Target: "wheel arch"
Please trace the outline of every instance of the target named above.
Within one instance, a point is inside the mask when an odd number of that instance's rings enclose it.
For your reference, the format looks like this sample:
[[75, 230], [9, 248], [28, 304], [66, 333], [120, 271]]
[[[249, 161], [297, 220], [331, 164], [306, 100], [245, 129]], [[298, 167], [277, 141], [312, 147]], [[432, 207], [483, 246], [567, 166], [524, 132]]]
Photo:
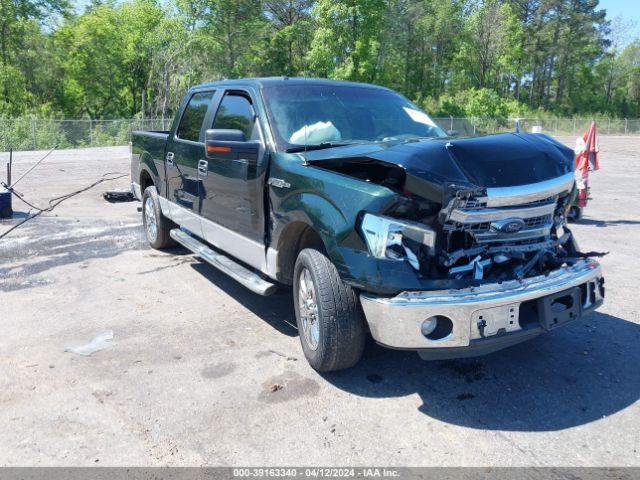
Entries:
[[277, 243], [277, 252], [278, 250], [277, 262], [278, 280], [283, 283], [290, 285], [293, 283], [293, 274], [295, 263], [300, 252], [306, 248], [313, 248], [320, 251], [326, 255], [327, 250], [324, 242], [321, 236], [312, 225], [304, 221], [296, 220], [287, 224], [279, 235]]
[[153, 178], [147, 169], [141, 169], [139, 181], [140, 185], [140, 188], [141, 192], [144, 192], [146, 188], [150, 186], [155, 185]]
[[338, 205], [329, 198], [314, 192], [305, 191], [294, 193], [281, 202], [274, 213], [275, 227], [272, 233], [272, 246], [277, 250], [277, 280], [291, 285], [293, 276], [293, 267], [300, 251], [305, 248], [315, 248], [323, 253], [334, 263], [340, 263], [342, 259], [339, 250], [341, 242], [355, 231], [355, 218], [350, 220]]
[[160, 180], [160, 176], [156, 165], [151, 156], [148, 152], [144, 152], [140, 157], [139, 176], [139, 181], [142, 194], [148, 186], [154, 185], [158, 191], [159, 194], [161, 189]]

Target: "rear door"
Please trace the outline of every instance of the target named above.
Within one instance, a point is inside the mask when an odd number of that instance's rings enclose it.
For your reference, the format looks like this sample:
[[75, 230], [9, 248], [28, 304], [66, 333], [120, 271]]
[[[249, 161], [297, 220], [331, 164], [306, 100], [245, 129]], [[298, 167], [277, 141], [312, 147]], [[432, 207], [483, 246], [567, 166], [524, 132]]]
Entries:
[[262, 130], [256, 112], [254, 99], [247, 89], [226, 89], [221, 95], [221, 100], [217, 104], [216, 112], [208, 128], [219, 129], [236, 129], [244, 132], [246, 140], [259, 140], [261, 146], [257, 161], [244, 158], [230, 159], [222, 155], [208, 159], [205, 168], [201, 168], [200, 173], [201, 184], [203, 189], [202, 221], [204, 238], [210, 242], [256, 268], [261, 268], [264, 262], [265, 220], [265, 205], [264, 201], [267, 161]]
[[171, 209], [171, 216], [176, 222], [200, 236], [202, 235], [199, 215], [203, 190], [198, 175], [198, 163], [204, 158], [204, 126], [212, 105], [215, 95], [215, 91], [211, 89], [193, 92], [181, 111], [179, 119], [174, 125], [168, 139], [165, 157], [167, 177], [167, 198], [172, 202]]

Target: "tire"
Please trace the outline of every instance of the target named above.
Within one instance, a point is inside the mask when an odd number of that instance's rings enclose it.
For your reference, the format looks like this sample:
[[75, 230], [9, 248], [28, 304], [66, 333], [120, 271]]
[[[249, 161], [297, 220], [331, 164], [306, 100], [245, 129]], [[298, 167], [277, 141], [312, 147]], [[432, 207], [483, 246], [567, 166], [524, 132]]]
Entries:
[[293, 290], [296, 319], [303, 351], [308, 362], [316, 371], [323, 372], [335, 371], [352, 367], [360, 360], [365, 346], [366, 332], [364, 320], [359, 307], [357, 296], [353, 289], [341, 280], [335, 267], [326, 256], [314, 249], [304, 249], [299, 254], [294, 269]]
[[175, 242], [170, 236], [170, 230], [178, 226], [163, 215], [160, 207], [159, 198], [155, 186], [150, 186], [145, 189], [142, 198], [142, 212], [143, 224], [145, 235], [151, 247], [157, 249], [161, 249], [174, 246]]
[[583, 215], [583, 209], [580, 207], [576, 205], [572, 206], [571, 205], [568, 215], [568, 220], [573, 223], [577, 222], [581, 220]]

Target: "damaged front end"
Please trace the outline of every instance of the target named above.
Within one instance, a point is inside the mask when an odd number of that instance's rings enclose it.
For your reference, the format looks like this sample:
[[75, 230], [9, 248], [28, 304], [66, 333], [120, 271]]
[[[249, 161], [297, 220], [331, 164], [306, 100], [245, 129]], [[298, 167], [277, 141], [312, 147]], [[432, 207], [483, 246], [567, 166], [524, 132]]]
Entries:
[[456, 190], [450, 193], [450, 199], [439, 215], [439, 222], [443, 244], [438, 257], [439, 270], [452, 278], [467, 278], [497, 282], [543, 275], [564, 265], [574, 263], [585, 256], [578, 249], [572, 234], [566, 226], [567, 213], [572, 200], [574, 180], [572, 172], [556, 178], [536, 184], [516, 187], [489, 188], [478, 191]]
[[566, 223], [566, 218], [574, 193], [574, 176], [571, 166], [571, 151], [547, 137], [508, 134], [445, 142], [437, 141], [410, 142], [370, 152], [366, 155], [333, 157], [310, 162], [315, 166], [386, 187], [397, 193], [396, 200], [380, 212], [362, 212], [357, 227], [372, 257], [407, 262], [421, 279], [439, 282], [438, 286], [455, 288], [543, 275], [564, 265], [570, 265], [582, 258], [595, 255], [581, 253]]
[[[568, 211], [575, 193], [571, 151], [549, 138], [529, 135], [498, 135], [476, 139], [407, 143], [357, 155], [311, 160], [311, 165], [391, 189], [395, 195], [382, 209], [361, 212], [356, 222], [356, 229], [382, 273], [375, 277], [378, 281], [390, 283], [398, 278], [390, 264], [399, 265], [405, 274], [406, 284], [393, 294], [368, 289], [364, 282], [359, 285], [361, 303], [372, 334], [378, 343], [395, 348], [416, 349], [423, 358], [452, 358], [485, 354], [520, 342], [576, 319], [600, 306], [604, 297], [604, 281], [599, 263], [587, 257], [603, 255], [595, 252], [582, 253], [566, 224]], [[372, 278], [365, 274], [357, 278]]]
[[407, 261], [419, 275], [431, 279], [469, 280], [470, 284], [520, 279], [544, 274], [588, 256], [580, 252], [571, 232], [566, 226], [566, 218], [573, 194], [573, 174], [568, 174], [549, 181], [525, 187], [477, 189], [459, 189], [452, 185], [448, 187], [446, 203], [444, 207], [423, 199], [406, 198], [394, 204], [381, 216], [364, 213], [359, 227], [373, 257]]

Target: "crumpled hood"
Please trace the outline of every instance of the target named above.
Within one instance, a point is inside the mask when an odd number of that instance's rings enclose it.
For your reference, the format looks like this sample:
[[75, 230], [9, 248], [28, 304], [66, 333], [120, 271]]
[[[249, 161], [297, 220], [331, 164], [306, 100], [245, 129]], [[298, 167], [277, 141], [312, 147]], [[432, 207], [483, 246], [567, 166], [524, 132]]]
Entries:
[[558, 177], [571, 171], [573, 164], [573, 151], [550, 137], [539, 134], [505, 133], [499, 134], [457, 139], [434, 139], [396, 143], [359, 145], [308, 152], [307, 160], [312, 163], [333, 160], [353, 158], [363, 159], [367, 158], [402, 167], [406, 173], [405, 190], [439, 201], [451, 184], [469, 188], [482, 188], [516, 186], [539, 182]]

